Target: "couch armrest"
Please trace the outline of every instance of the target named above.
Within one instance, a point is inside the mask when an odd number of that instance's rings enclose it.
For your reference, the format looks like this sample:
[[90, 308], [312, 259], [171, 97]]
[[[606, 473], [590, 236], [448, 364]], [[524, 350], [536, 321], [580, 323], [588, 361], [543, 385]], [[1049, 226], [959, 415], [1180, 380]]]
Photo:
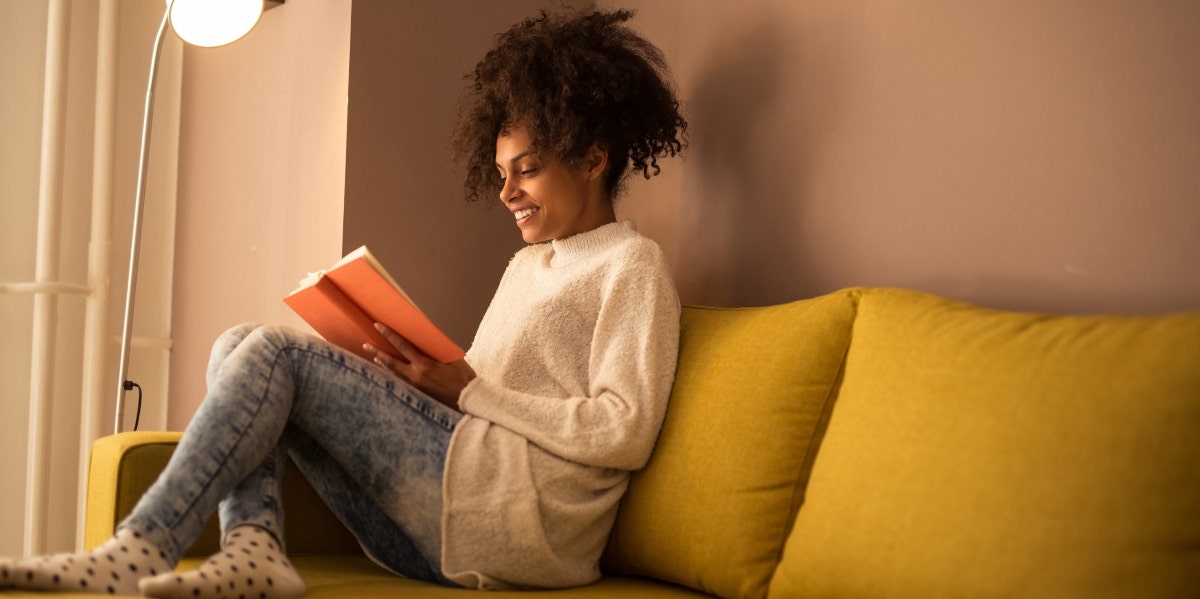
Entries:
[[[84, 545], [89, 549], [99, 545], [111, 536], [116, 526], [129, 513], [166, 465], [181, 436], [178, 432], [142, 432], [121, 433], [100, 438], [92, 446], [89, 467]], [[361, 554], [361, 549], [357, 542], [289, 461], [284, 474], [283, 501], [288, 523], [286, 534], [289, 553], [293, 555], [310, 554]], [[205, 557], [219, 549], [219, 531], [216, 515], [210, 518], [198, 540], [186, 552], [186, 556]]]
[[181, 434], [172, 432], [127, 432], [100, 438], [92, 446], [89, 468], [84, 546], [89, 549], [99, 545], [112, 535], [116, 525], [128, 514], [167, 463]]

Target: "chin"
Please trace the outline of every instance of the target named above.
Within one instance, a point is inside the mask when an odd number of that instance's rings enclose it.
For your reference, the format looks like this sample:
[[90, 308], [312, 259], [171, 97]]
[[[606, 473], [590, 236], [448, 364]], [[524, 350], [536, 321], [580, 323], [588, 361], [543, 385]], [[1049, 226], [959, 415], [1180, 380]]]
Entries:
[[536, 231], [523, 229], [521, 233], [524, 242], [528, 244], [535, 244], [549, 240], [546, 236], [540, 234]]

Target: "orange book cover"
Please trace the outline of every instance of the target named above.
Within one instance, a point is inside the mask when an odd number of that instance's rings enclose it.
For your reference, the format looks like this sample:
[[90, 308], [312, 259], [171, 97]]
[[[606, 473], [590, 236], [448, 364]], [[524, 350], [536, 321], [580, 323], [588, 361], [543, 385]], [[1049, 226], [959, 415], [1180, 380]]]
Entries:
[[361, 349], [367, 343], [395, 355], [394, 347], [374, 328], [374, 322], [381, 322], [404, 337], [431, 357], [443, 363], [462, 359], [466, 353], [436, 326], [407, 295], [364, 245], [348, 254], [327, 270], [311, 274], [283, 300], [318, 333], [329, 342], [369, 359], [369, 355]]

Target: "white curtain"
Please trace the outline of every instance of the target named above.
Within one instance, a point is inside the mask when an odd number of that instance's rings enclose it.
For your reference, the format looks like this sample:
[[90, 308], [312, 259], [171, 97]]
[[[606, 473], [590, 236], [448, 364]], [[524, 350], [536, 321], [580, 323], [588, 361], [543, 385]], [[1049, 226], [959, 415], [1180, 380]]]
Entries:
[[[70, 550], [79, 547], [86, 458], [91, 441], [114, 430], [117, 361], [142, 110], [150, 51], [162, 7], [161, 0], [105, 0], [94, 2], [0, 0], [0, 90], [0, 207], [0, 380], [7, 382], [0, 394], [0, 449], [6, 457], [0, 494], [0, 556]], [[160, 66], [140, 267], [129, 378], [138, 382], [145, 396], [139, 429], [164, 429], [169, 350], [181, 59], [179, 42], [168, 39]], [[137, 392], [128, 393], [125, 430], [131, 429], [137, 409]]]

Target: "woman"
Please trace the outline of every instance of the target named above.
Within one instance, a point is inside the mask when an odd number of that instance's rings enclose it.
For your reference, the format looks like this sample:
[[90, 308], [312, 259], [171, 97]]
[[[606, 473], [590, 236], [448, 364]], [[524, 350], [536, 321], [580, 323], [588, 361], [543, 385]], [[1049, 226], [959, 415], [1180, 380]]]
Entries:
[[[286, 559], [279, 493], [283, 455], [287, 453], [374, 560], [400, 575], [471, 588], [552, 588], [586, 584], [599, 578], [598, 562], [631, 472], [646, 464], [659, 431], [673, 378], [678, 340], [679, 302], [660, 248], [614, 216], [613, 201], [628, 170], [650, 176], [658, 172], [657, 158], [680, 152], [686, 127], [657, 49], [622, 25], [632, 14], [620, 10], [564, 18], [543, 14], [509, 29], [475, 69], [453, 141], [465, 165], [467, 199], [498, 192], [529, 246], [514, 254], [465, 359], [440, 365], [385, 328], [401, 359], [373, 349], [374, 365], [316, 338], [283, 328], [246, 325], [229, 330], [215, 343], [208, 371], [208, 394], [163, 473], [108, 542], [88, 553], [0, 563], [0, 586], [172, 597], [296, 597], [305, 594], [304, 582]], [[222, 524], [222, 550], [194, 571], [174, 573], [173, 568], [218, 505]]]

